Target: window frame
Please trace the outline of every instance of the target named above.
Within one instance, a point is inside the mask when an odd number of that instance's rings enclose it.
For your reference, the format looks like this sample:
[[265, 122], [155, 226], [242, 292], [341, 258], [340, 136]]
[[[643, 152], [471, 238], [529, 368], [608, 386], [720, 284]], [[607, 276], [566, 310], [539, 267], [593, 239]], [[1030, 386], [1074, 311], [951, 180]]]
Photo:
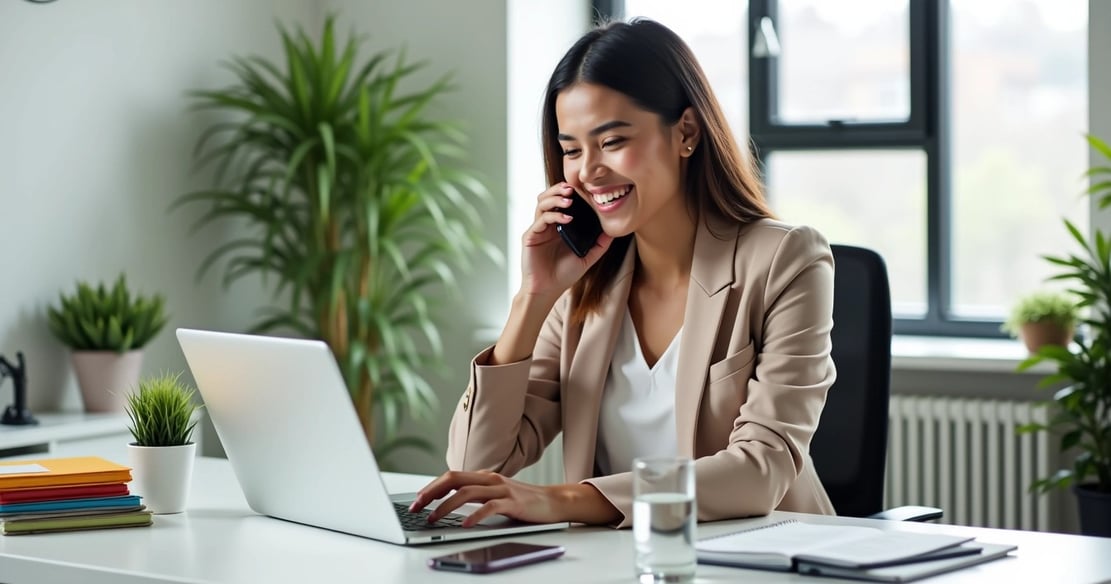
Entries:
[[[757, 162], [763, 167], [763, 159], [778, 151], [827, 151], [901, 149], [922, 151], [926, 158], [926, 313], [920, 318], [894, 318], [894, 333], [909, 335], [1004, 338], [1000, 320], [961, 318], [953, 313], [952, 277], [954, 264], [952, 256], [952, 168], [950, 130], [949, 0], [909, 0], [910, 114], [905, 122], [867, 121], [847, 123], [834, 120], [823, 124], [782, 124], [776, 118], [777, 94], [777, 59], [753, 56], [750, 48], [742, 58], [748, 58], [749, 114], [749, 136]], [[777, 18], [777, 0], [748, 0], [748, 28], [750, 40], [763, 17]], [[624, 19], [624, 0], [593, 0], [594, 11], [602, 18]]]

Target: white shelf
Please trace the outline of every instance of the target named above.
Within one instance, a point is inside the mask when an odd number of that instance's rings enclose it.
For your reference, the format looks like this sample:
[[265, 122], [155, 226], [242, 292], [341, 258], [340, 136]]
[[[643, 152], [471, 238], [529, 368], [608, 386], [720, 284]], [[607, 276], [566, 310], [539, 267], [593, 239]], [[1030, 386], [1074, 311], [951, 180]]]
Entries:
[[76, 413], [51, 413], [33, 414], [40, 424], [22, 426], [0, 425], [0, 457], [7, 450], [20, 448], [41, 447], [53, 452], [59, 443], [77, 442], [103, 438], [117, 438], [126, 443], [128, 419], [124, 413]]

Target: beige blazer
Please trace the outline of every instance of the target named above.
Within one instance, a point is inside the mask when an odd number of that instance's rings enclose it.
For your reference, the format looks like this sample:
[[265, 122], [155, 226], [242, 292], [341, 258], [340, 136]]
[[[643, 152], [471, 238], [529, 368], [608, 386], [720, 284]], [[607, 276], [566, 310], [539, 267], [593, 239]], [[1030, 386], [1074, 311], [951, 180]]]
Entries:
[[[678, 454], [695, 458], [698, 515], [704, 521], [768, 514], [772, 509], [827, 514], [835, 513], [809, 457], [809, 446], [835, 372], [830, 356], [834, 265], [827, 241], [813, 229], [764, 220], [746, 226], [715, 221], [712, 231], [699, 221], [681, 339], [675, 396]], [[578, 326], [569, 323], [570, 293], [564, 295], [549, 314], [530, 360], [488, 367], [489, 347], [472, 361], [469, 386], [457, 405], [450, 427], [446, 462], [454, 470], [488, 469], [510, 476], [539, 459], [546, 446], [562, 431], [565, 480], [593, 484], [624, 516], [618, 527], [631, 525], [632, 483], [630, 472], [597, 477], [595, 458], [600, 400], [630, 289], [635, 257], [634, 242], [600, 310]]]

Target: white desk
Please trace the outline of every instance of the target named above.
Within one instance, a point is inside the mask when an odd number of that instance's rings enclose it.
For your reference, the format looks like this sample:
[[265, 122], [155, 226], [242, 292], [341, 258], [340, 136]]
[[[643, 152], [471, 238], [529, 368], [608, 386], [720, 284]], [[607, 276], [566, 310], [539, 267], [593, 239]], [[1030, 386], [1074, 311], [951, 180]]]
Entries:
[[[6, 584], [99, 583], [128, 584], [156, 582], [287, 583], [417, 583], [515, 582], [546, 583], [632, 583], [632, 533], [627, 530], [579, 527], [563, 531], [513, 537], [508, 539], [566, 546], [567, 554], [561, 559], [482, 577], [433, 571], [424, 566], [428, 557], [486, 544], [481, 540], [407, 548], [259, 516], [248, 509], [230, 467], [224, 459], [201, 458], [197, 461], [193, 489], [186, 514], [156, 517], [153, 527], [68, 533], [0, 537], [0, 581]], [[711, 535], [792, 517], [817, 522], [866, 524], [892, 529], [970, 533], [984, 541], [1018, 544], [1015, 556], [929, 579], [928, 584], [1002, 582], [1097, 582], [1111, 580], [1111, 539], [1040, 533], [824, 517], [777, 512], [768, 517], [699, 525], [699, 535]], [[697, 582], [833, 582], [837, 580], [786, 573], [751, 571], [699, 565]], [[410, 491], [424, 484], [426, 478], [409, 475], [387, 475], [391, 492]]]

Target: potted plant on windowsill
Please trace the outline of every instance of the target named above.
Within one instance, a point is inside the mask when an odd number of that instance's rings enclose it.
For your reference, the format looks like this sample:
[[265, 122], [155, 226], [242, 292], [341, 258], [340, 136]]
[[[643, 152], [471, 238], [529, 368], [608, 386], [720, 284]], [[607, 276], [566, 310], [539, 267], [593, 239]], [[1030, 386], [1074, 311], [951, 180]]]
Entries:
[[[1049, 402], [1052, 412], [1048, 424], [1032, 424], [1020, 429], [1027, 432], [1050, 431], [1060, 434], [1060, 449], [1067, 453], [1076, 453], [1070, 468], [1062, 469], [1049, 477], [1040, 479], [1031, 487], [1041, 491], [1070, 486], [1077, 497], [1082, 532], [1090, 535], [1111, 536], [1111, 241], [1108, 234], [1097, 228], [1087, 238], [1067, 219], [1064, 223], [1082, 251], [1063, 257], [1046, 255], [1046, 259], [1061, 270], [1051, 278], [1071, 284], [1070, 291], [1080, 299], [1079, 306], [1085, 313], [1080, 322], [1088, 334], [1076, 340], [1076, 349], [1050, 345], [1044, 346], [1018, 367], [1022, 371], [1042, 361], [1056, 362], [1057, 372], [1044, 378], [1039, 385], [1044, 387], [1068, 383], [1066, 387], [1057, 391]], [[1087, 192], [1097, 198], [1101, 209], [1111, 206], [1111, 147], [1094, 136], [1086, 136], [1090, 145], [1109, 161], [1109, 165], [1092, 167], [1087, 173], [1093, 180]]]
[[1079, 316], [1076, 299], [1067, 293], [1052, 291], [1040, 291], [1021, 298], [1014, 306], [1010, 316], [1002, 328], [1014, 337], [1021, 338], [1030, 354], [1034, 354], [1044, 345], [1068, 346], [1073, 336], [1077, 320]]
[[77, 378], [85, 410], [91, 412], [123, 412], [125, 392], [139, 380], [142, 361], [142, 348], [166, 325], [167, 317], [164, 313], [164, 298], [160, 295], [149, 296], [131, 295], [125, 277], [122, 273], [110, 290], [102, 282], [95, 287], [79, 281], [73, 294], [61, 293], [59, 305], [47, 307], [48, 325], [56, 337], [72, 350], [72, 362]]
[[135, 493], [140, 495], [148, 509], [157, 514], [178, 513], [184, 511], [197, 447], [192, 437], [196, 422], [194, 414], [199, 406], [193, 400], [195, 390], [180, 380], [181, 374], [164, 374], [140, 380], [137, 390], [127, 395], [126, 411], [130, 421], [129, 429], [135, 441], [128, 445], [129, 458], [134, 474], [133, 485]]

